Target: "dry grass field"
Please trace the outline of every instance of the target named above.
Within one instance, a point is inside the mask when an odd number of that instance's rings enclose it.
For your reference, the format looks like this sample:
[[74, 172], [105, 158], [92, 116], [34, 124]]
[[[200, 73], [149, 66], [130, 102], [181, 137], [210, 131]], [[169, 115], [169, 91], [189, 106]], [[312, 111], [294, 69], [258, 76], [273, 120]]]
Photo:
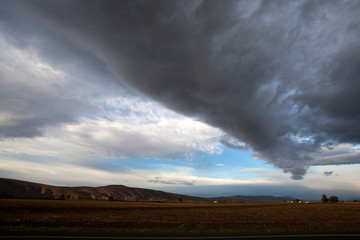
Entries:
[[360, 233], [360, 204], [352, 203], [320, 204], [321, 203], [307, 204], [275, 203], [254, 204], [246, 203], [167, 203], [133, 202], [89, 201], [73, 200], [66, 201], [54, 200], [34, 200], [0, 199], [0, 230], [2, 234], [25, 232], [49, 232], [53, 231], [62, 232], [110, 232], [117, 233], [121, 232], [186, 233], [336, 233]]

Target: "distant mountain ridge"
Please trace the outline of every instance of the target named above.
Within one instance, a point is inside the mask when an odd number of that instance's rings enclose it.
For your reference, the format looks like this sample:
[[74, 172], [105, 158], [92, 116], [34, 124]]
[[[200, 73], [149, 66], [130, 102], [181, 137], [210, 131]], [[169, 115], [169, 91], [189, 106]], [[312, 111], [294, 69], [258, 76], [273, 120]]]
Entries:
[[234, 196], [222, 197], [208, 198], [209, 200], [216, 201], [236, 202], [275, 202], [290, 201], [294, 201], [295, 199], [289, 196], [281, 196], [277, 197], [273, 196], [261, 196], [263, 195], [257, 196], [250, 196], [240, 195], [236, 195]]
[[180, 199], [185, 202], [223, 201], [259, 202], [277, 202], [294, 200], [290, 197], [258, 196], [245, 196], [241, 195], [226, 197], [205, 198], [178, 194], [155, 190], [129, 187], [122, 185], [112, 185], [96, 187], [89, 187], [85, 186], [75, 187], [71, 187], [55, 186], [13, 179], [0, 178], [0, 197], [28, 198], [45, 199], [89, 199], [106, 200], [110, 199], [124, 201], [150, 201], [173, 202], [177, 201]]

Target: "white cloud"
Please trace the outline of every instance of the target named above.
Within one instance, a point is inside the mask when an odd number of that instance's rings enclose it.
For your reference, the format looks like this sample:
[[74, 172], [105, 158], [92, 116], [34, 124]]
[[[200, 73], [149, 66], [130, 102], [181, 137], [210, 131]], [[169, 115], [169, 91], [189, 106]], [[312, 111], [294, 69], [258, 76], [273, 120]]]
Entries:
[[179, 115], [166, 109], [155, 103], [139, 98], [124, 98], [116, 97], [97, 101], [101, 110], [96, 117], [89, 118], [83, 117], [77, 123], [65, 124], [60, 127], [47, 127], [43, 136], [34, 138], [22, 138], [8, 139], [0, 142], [1, 148], [13, 153], [24, 153], [36, 155], [44, 155], [73, 161], [100, 158], [161, 158], [165, 159], [186, 158], [191, 158], [205, 152], [214, 154], [220, 153], [219, 140], [223, 133], [219, 130], [193, 119]]
[[147, 180], [149, 181], [147, 182], [154, 183], [166, 184], [175, 185], [186, 185], [191, 186], [189, 185], [193, 185], [197, 182], [195, 180], [187, 181], [189, 180], [175, 179], [164, 179], [161, 177], [156, 177], [152, 179]]
[[[101, 135], [97, 135], [97, 140], [102, 141], [108, 139], [113, 139], [115, 144], [120, 143], [130, 149], [134, 147], [142, 149], [146, 152], [150, 152], [148, 157], [158, 157], [163, 158], [169, 155], [169, 158], [186, 157], [191, 157], [195, 155], [199, 152], [220, 153], [219, 140], [223, 134], [221, 130], [214, 128], [195, 119], [183, 116], [167, 109], [156, 103], [139, 97], [126, 98], [118, 97], [109, 97], [107, 98], [97, 99], [98, 104], [102, 106], [103, 110], [97, 114], [96, 124], [105, 125], [99, 129], [110, 128], [104, 131]], [[140, 141], [136, 138], [142, 138], [143, 142]], [[173, 157], [170, 154], [174, 153]]]

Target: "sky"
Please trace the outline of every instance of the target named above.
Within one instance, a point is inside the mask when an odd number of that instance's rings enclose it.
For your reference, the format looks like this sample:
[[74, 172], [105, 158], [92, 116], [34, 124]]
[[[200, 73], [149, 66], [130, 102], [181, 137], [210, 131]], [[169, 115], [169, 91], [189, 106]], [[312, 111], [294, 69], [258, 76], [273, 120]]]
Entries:
[[335, 195], [344, 200], [360, 199], [360, 18], [360, 1], [253, 0], [223, 1], [159, 1], [31, 0], [0, 0], [0, 177], [65, 186], [98, 186], [114, 184], [153, 189], [204, 197], [240, 195], [257, 195], [290, 196], [303, 199], [320, 200], [322, 194]]

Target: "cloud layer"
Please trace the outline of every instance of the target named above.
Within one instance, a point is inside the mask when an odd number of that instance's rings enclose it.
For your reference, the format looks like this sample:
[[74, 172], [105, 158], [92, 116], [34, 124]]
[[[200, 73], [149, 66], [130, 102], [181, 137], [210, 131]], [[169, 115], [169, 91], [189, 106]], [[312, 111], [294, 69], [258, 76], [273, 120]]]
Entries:
[[224, 133], [220, 130], [190, 118], [179, 115], [153, 102], [149, 102], [141, 98], [108, 97], [93, 99], [93, 104], [100, 110], [90, 118], [79, 118], [77, 122], [45, 127], [41, 136], [30, 138], [23, 137], [13, 138], [4, 138], [0, 143], [0, 148], [6, 150], [7, 153], [18, 154], [23, 153], [34, 156], [52, 158], [67, 162], [77, 163], [85, 166], [96, 161], [102, 162], [102, 159], [119, 159], [130, 159], [147, 158], [173, 160], [193, 158], [204, 153], [215, 154], [220, 154], [222, 150], [219, 145], [219, 140]]
[[[319, 152], [344, 144], [355, 147], [360, 141], [360, 109], [358, 92], [360, 72], [360, 23], [358, 19], [360, 5], [358, 1], [238, 1], [190, 1], [25, 1], [6, 2], [9, 13], [4, 19], [5, 26], [15, 26], [16, 22], [11, 11], [35, 23], [28, 27], [34, 36], [43, 36], [49, 40], [43, 54], [50, 61], [59, 62], [56, 49], [58, 45], [79, 49], [95, 59], [90, 63], [102, 70], [107, 69], [118, 78], [111, 78], [115, 84], [123, 84], [156, 100], [175, 111], [198, 119], [224, 131], [227, 135], [221, 142], [228, 147], [238, 148], [251, 147], [256, 156], [292, 174], [293, 179], [302, 179], [308, 166], [321, 165], [322, 159], [313, 159]], [[29, 107], [25, 105], [19, 111], [7, 110], [4, 106], [15, 106], [10, 103], [4, 104], [0, 119], [3, 136], [35, 136], [41, 125], [52, 124], [57, 121], [71, 122], [76, 114], [87, 109], [79, 99], [72, 99], [70, 104], [49, 97], [45, 99], [36, 98], [39, 102], [56, 101], [52, 106], [58, 106], [60, 116], [43, 117], [40, 111], [35, 120], [26, 114]], [[13, 124], [26, 127], [30, 132], [13, 130]], [[351, 158], [351, 163], [360, 163], [359, 158]], [[39, 126], [30, 125], [29, 118]], [[332, 158], [332, 164], [336, 164], [336, 158]], [[26, 9], [21, 15], [19, 9]], [[85, 59], [76, 55], [76, 59]], [[348, 163], [341, 159], [339, 163]]]

